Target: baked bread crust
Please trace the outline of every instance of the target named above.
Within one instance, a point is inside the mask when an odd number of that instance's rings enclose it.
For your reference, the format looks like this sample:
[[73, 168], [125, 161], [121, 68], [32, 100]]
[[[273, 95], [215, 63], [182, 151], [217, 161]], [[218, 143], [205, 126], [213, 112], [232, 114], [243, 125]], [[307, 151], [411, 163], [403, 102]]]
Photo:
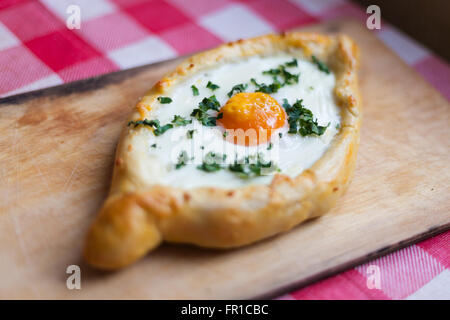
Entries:
[[312, 33], [293, 32], [279, 35], [268, 35], [246, 40], [239, 40], [193, 56], [180, 64], [175, 70], [164, 77], [140, 100], [129, 120], [150, 119], [157, 98], [186, 77], [220, 63], [254, 55], [269, 55], [301, 48], [305, 59], [310, 59], [313, 54], [326, 63], [336, 76], [335, 97], [341, 112], [341, 124], [340, 129], [327, 151], [314, 165], [294, 178], [277, 173], [269, 185], [252, 185], [235, 189], [225, 189], [205, 187], [186, 190], [169, 186], [153, 185], [151, 178], [152, 164], [148, 163], [150, 174], [145, 174], [139, 163], [145, 155], [140, 147], [143, 142], [142, 131], [149, 128], [124, 128], [117, 149], [113, 177], [110, 194], [88, 232], [83, 253], [86, 261], [92, 266], [107, 270], [118, 269], [134, 262], [165, 241], [176, 243], [188, 243], [209, 248], [228, 248], [246, 245], [288, 230], [308, 219], [324, 214], [344, 192], [349, 182], [354, 167], [359, 140], [361, 113], [361, 103], [356, 72], [358, 65], [358, 48], [350, 38], [344, 35], [329, 36]]

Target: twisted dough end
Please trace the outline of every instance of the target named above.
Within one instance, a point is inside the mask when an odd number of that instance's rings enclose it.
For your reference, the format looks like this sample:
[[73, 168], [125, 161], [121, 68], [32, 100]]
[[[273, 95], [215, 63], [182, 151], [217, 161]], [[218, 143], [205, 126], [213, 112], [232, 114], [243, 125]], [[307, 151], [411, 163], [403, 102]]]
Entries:
[[97, 268], [105, 270], [115, 270], [130, 264], [143, 256], [149, 251], [158, 246], [162, 241], [162, 236], [153, 220], [137, 202], [135, 197], [112, 197], [104, 205], [89, 231], [86, 240], [83, 254], [86, 261], [91, 265]]

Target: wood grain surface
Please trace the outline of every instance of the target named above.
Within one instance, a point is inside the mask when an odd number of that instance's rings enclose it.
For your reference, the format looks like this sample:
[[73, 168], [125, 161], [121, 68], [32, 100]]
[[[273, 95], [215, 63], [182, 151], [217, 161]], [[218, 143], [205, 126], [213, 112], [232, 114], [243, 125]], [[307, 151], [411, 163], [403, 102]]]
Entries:
[[[118, 298], [132, 299], [177, 298], [239, 298], [270, 297], [358, 264], [450, 228], [450, 132], [450, 105], [444, 98], [361, 25], [354, 22], [337, 21], [312, 28], [325, 32], [344, 32], [352, 36], [361, 47], [362, 59], [360, 74], [364, 111], [361, 142], [354, 179], [347, 193], [329, 214], [301, 225], [287, 233], [240, 249], [224, 251], [207, 250], [188, 246], [164, 245], [131, 267], [115, 273], [104, 273], [91, 269], [81, 261], [80, 254], [83, 236], [106, 196], [110, 181], [114, 151], [121, 128], [138, 98], [165, 72], [174, 67], [176, 60], [111, 74], [0, 100], [0, 298], [58, 298], [65, 299]], [[66, 267], [73, 264], [81, 266], [81, 290], [68, 290], [66, 286]]]

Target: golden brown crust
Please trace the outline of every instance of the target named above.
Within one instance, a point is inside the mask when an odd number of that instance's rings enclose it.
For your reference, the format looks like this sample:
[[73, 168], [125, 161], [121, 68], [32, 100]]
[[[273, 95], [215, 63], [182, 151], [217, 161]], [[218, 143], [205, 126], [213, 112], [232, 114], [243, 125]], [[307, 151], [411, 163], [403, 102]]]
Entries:
[[242, 246], [290, 229], [305, 220], [325, 213], [346, 189], [354, 167], [359, 139], [361, 105], [356, 71], [358, 64], [358, 48], [351, 39], [343, 35], [334, 37], [310, 33], [295, 32], [281, 35], [269, 35], [223, 45], [215, 49], [198, 54], [186, 60], [156, 84], [140, 101], [130, 119], [134, 120], [149, 117], [157, 97], [184, 78], [218, 63], [225, 63], [234, 59], [255, 55], [268, 55], [300, 47], [306, 60], [315, 55], [327, 63], [336, 76], [335, 96], [341, 111], [341, 128], [328, 150], [312, 167], [293, 178], [278, 173], [269, 185], [253, 185], [231, 190], [207, 187], [188, 190], [150, 184], [151, 174], [143, 175], [135, 158], [139, 157], [139, 140], [134, 139], [140, 131], [124, 128], [117, 150], [111, 193], [89, 231], [84, 251], [85, 260], [92, 265], [102, 269], [115, 269], [128, 265], [141, 257], [164, 241], [188, 243], [206, 247], [223, 248]]

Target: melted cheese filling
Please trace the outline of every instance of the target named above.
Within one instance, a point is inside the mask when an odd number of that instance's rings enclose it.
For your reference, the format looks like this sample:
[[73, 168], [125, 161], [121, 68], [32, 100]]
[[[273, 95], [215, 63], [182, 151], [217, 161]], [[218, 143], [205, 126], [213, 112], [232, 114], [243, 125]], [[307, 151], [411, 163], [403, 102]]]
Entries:
[[[311, 110], [319, 125], [324, 126], [329, 125], [324, 134], [320, 136], [313, 135], [304, 137], [299, 134], [288, 134], [288, 123], [272, 136], [272, 148], [267, 144], [249, 147], [227, 142], [223, 137], [223, 129], [219, 127], [205, 127], [194, 117], [191, 124], [171, 129], [156, 137], [151, 130], [145, 129], [145, 152], [152, 161], [152, 170], [147, 174], [152, 184], [159, 184], [185, 188], [204, 187], [234, 188], [251, 184], [270, 184], [274, 174], [265, 175], [248, 179], [243, 179], [227, 169], [211, 172], [205, 172], [197, 168], [202, 162], [206, 154], [210, 152], [226, 156], [226, 162], [231, 163], [236, 157], [241, 160], [244, 156], [262, 154], [265, 161], [271, 161], [279, 167], [281, 173], [294, 177], [315, 163], [326, 151], [337, 132], [340, 122], [340, 111], [334, 98], [335, 77], [333, 73], [327, 74], [319, 70], [316, 65], [292, 54], [282, 54], [268, 57], [256, 56], [230, 63], [223, 64], [185, 79], [164, 95], [172, 99], [171, 104], [156, 104], [151, 118], [160, 120], [161, 125], [170, 123], [175, 114], [191, 120], [190, 114], [203, 98], [215, 95], [222, 107], [229, 98], [227, 94], [235, 84], [248, 83], [247, 92], [254, 92], [257, 88], [249, 82], [252, 77], [259, 83], [273, 83], [271, 76], [262, 74], [263, 71], [275, 68], [295, 58], [298, 60], [298, 67], [288, 67], [289, 72], [300, 75], [298, 84], [284, 86], [275, 93], [270, 94], [281, 106], [286, 98], [291, 105], [298, 99], [303, 99], [303, 105]], [[186, 151], [190, 160], [188, 164], [178, 169], [175, 166], [182, 151]], [[221, 87], [213, 91], [205, 87], [209, 81]], [[194, 96], [191, 88], [193, 84], [199, 89], [199, 95]], [[190, 140], [187, 133], [191, 130], [195, 130]], [[280, 139], [278, 133], [283, 134]], [[145, 168], [145, 164], [141, 164]]]

